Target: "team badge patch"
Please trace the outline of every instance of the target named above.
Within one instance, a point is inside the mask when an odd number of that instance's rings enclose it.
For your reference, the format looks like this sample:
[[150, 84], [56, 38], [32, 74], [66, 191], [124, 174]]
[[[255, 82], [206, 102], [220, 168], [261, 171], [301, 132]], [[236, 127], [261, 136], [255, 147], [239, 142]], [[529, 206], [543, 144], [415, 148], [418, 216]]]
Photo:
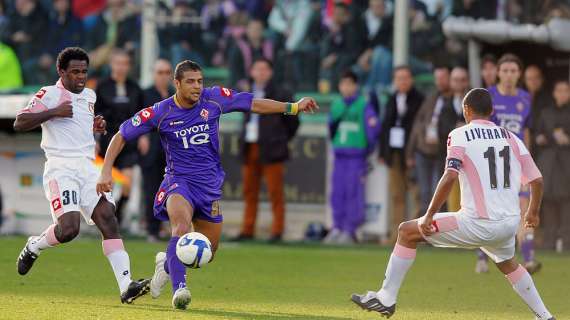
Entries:
[[53, 211], [56, 212], [61, 209], [61, 203], [60, 198], [53, 199], [51, 203]]
[[88, 108], [90, 112], [90, 113], [94, 113], [94, 103], [90, 102], [88, 102]]
[[231, 95], [232, 94], [230, 89], [224, 87], [220, 87], [221, 93], [222, 96], [225, 97], [230, 97]]
[[522, 112], [524, 109], [524, 104], [522, 102], [518, 102], [516, 105], [516, 107], [518, 111], [518, 112]]
[[131, 121], [133, 126], [138, 127], [142, 123], [141, 118], [138, 114], [134, 116]]
[[45, 95], [46, 91], [45, 89], [40, 89], [35, 95], [36, 98], [40, 99]]
[[160, 189], [158, 193], [156, 198], [156, 202], [159, 204], [163, 202], [165, 198], [166, 194], [165, 190], [164, 189]]
[[206, 122], [208, 119], [209, 113], [206, 109], [202, 109], [200, 113], [200, 115]]
[[148, 107], [138, 112], [140, 113], [140, 117], [142, 121], [142, 123], [144, 123], [150, 119], [154, 117], [154, 112], [152, 108], [153, 107]]

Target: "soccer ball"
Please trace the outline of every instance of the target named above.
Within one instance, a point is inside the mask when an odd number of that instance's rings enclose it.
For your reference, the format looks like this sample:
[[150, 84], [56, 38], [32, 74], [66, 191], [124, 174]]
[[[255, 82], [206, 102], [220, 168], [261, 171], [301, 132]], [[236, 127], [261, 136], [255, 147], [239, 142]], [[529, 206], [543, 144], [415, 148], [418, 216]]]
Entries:
[[207, 264], [212, 257], [212, 247], [208, 238], [203, 234], [196, 232], [191, 232], [182, 236], [178, 241], [176, 247], [176, 254], [178, 258], [186, 267], [193, 268], [199, 268]]

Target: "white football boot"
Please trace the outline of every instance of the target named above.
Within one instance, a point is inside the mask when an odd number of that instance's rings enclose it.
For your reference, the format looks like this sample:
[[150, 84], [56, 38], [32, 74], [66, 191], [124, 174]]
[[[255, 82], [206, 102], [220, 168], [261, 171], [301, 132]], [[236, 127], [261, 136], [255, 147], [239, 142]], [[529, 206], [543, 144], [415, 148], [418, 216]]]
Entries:
[[166, 272], [164, 268], [164, 264], [166, 261], [166, 252], [158, 252], [155, 258], [155, 271], [151, 280], [150, 284], [150, 288], [151, 296], [155, 299], [159, 297], [164, 287], [170, 279], [169, 275]]

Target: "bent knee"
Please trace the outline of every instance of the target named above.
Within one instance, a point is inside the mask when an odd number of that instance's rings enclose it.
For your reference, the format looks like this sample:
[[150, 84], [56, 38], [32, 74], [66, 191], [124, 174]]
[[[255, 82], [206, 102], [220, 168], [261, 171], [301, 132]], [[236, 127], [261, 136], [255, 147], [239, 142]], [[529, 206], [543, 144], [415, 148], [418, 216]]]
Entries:
[[404, 222], [401, 223], [398, 228], [398, 232], [399, 236], [405, 239], [414, 239], [420, 236], [418, 228], [417, 221], [413, 220], [412, 221], [408, 221]]

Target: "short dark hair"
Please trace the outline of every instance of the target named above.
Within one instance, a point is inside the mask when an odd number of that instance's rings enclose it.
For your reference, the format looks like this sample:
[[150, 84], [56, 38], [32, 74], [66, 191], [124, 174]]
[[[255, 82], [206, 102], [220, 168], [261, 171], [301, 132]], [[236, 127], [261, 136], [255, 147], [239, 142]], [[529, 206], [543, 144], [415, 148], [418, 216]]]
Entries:
[[497, 63], [497, 67], [500, 68], [501, 65], [505, 63], [513, 63], [517, 64], [518, 67], [521, 72], [523, 71], [523, 64], [520, 58], [517, 56], [511, 53], [507, 53], [503, 55], [500, 58]]
[[493, 110], [492, 98], [490, 94], [487, 89], [481, 88], [474, 88], [469, 91], [464, 98], [463, 103], [473, 110], [477, 114], [483, 116], [490, 116]]
[[495, 56], [491, 54], [485, 54], [481, 59], [481, 67], [487, 63], [493, 63], [491, 64], [497, 65], [497, 60]]
[[175, 79], [179, 81], [183, 79], [183, 76], [184, 72], [189, 71], [202, 71], [202, 69], [199, 64], [193, 61], [189, 60], [186, 60], [182, 61], [176, 65], [174, 75], [175, 73]]
[[400, 66], [396, 66], [393, 70], [393, 75], [395, 75], [395, 73], [401, 70], [405, 70], [408, 71], [413, 77], [413, 73], [411, 67], [407, 65], [398, 65]]
[[340, 79], [351, 79], [353, 82], [358, 83], [358, 77], [356, 73], [349, 69], [347, 70], [345, 70], [341, 75]]
[[86, 51], [79, 47], [67, 47], [61, 51], [58, 55], [57, 60], [57, 70], [65, 70], [69, 67], [69, 62], [72, 60], [86, 61], [89, 66], [89, 57]]
[[438, 64], [433, 67], [433, 71], [435, 72], [437, 70], [446, 70], [449, 74], [451, 71], [451, 67], [449, 65], [443, 64]]
[[555, 89], [556, 87], [557, 86], [561, 84], [568, 85], [570, 85], [570, 82], [566, 79], [559, 79], [555, 80], [553, 85], [552, 88]]
[[259, 62], [263, 62], [267, 64], [270, 68], [271, 69], [273, 70], [273, 62], [270, 60], [264, 57], [259, 57], [255, 59], [251, 65], [253, 68], [253, 65]]

